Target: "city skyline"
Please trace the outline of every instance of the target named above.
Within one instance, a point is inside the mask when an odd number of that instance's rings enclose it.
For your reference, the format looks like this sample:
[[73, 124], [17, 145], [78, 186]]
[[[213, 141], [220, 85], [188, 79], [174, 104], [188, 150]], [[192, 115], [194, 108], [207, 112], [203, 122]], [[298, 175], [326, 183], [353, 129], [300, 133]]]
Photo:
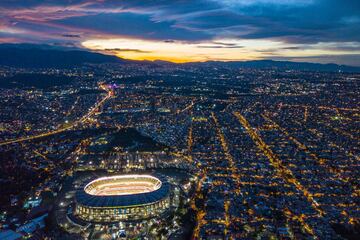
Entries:
[[196, 240], [215, 239], [238, 240], [266, 239], [275, 240], [360, 240], [360, 234], [360, 19], [360, 0], [70, 0], [0, 0], [0, 184], [0, 239], [12, 240], [27, 239], [74, 240], [123, 240], [127, 239]]
[[191, 1], [46, 1], [1, 1], [0, 8], [2, 19], [0, 23], [0, 43], [29, 43], [67, 46], [97, 51], [127, 59], [138, 60], [162, 60], [176, 62], [186, 62], [215, 60], [226, 61], [267, 59], [346, 64], [360, 67], [360, 5], [359, 1], [287, 0], [278, 1], [266, 0], [247, 1], [243, 0], [231, 1], [199, 0]]

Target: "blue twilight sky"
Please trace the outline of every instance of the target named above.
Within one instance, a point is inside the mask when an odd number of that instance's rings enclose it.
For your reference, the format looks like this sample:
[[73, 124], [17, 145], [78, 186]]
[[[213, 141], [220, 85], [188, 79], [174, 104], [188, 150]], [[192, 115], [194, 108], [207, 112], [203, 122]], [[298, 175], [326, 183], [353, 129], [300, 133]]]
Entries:
[[360, 0], [172, 0], [41, 0], [0, 0], [0, 43], [13, 43], [17, 42], [40, 43], [86, 48], [131, 59], [166, 60], [177, 62], [215, 60], [235, 60], [268, 59], [319, 62], [332, 62], [360, 66]]

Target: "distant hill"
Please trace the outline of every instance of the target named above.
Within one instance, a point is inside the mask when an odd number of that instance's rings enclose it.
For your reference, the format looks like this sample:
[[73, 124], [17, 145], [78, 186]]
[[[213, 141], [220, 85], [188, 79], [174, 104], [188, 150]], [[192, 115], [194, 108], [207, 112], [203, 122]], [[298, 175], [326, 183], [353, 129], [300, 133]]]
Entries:
[[50, 67], [65, 68], [69, 68], [82, 65], [86, 63], [98, 64], [103, 63], [124, 63], [125, 61], [115, 56], [111, 56], [87, 51], [79, 50], [72, 48], [66, 49], [68, 48], [55, 47], [44, 45], [18, 44], [0, 44], [0, 65], [13, 67], [36, 68], [46, 68]]
[[256, 60], [252, 61], [231, 61], [227, 62], [217, 61], [210, 61], [198, 63], [198, 62], [191, 63], [187, 63], [187, 65], [191, 65], [207, 67], [214, 67], [237, 68], [245, 68], [266, 69], [294, 70], [307, 71], [323, 71], [336, 72], [340, 71], [347, 72], [360, 72], [360, 67], [356, 67], [343, 65], [331, 64], [323, 64], [317, 63], [299, 62], [283, 61], [263, 60]]
[[[115, 56], [92, 52], [76, 48], [46, 45], [24, 44], [0, 44], [0, 65], [13, 67], [36, 68], [45, 68], [49, 67], [64, 68], [69, 68], [79, 66], [88, 63], [92, 64], [111, 63], [125, 64], [130, 63], [144, 64], [152, 66], [175, 66], [178, 64], [164, 61], [135, 61], [122, 59]], [[340, 71], [347, 72], [360, 72], [360, 67], [355, 67], [343, 65], [331, 64], [325, 64], [302, 62], [279, 61], [267, 60], [257, 60], [255, 61], [228, 61], [230, 62], [216, 61], [198, 62], [186, 63], [180, 64], [183, 66], [211, 67], [228, 68], [245, 68], [268, 69], [292, 70], [309, 71], [325, 71], [336, 72]]]

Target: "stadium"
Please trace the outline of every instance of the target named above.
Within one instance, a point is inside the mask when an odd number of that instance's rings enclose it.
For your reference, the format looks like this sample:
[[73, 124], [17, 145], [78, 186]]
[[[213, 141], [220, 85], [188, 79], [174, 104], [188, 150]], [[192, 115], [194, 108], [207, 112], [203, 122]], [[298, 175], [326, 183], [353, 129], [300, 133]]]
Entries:
[[75, 215], [81, 219], [89, 222], [102, 223], [121, 221], [130, 221], [146, 219], [156, 216], [166, 211], [170, 205], [170, 188], [169, 184], [165, 178], [160, 176], [142, 175], [139, 174], [135, 175], [118, 175], [98, 178], [88, 183], [79, 190], [76, 194], [76, 200]]

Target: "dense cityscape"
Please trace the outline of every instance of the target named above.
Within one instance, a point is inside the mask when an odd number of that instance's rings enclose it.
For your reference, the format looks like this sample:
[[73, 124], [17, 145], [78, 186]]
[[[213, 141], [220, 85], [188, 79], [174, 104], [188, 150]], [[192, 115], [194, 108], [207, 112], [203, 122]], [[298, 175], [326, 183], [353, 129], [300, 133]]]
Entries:
[[[14, 234], [20, 237], [59, 239], [110, 239], [116, 237], [133, 237], [174, 239], [356, 239], [360, 234], [359, 223], [359, 129], [358, 86], [360, 75], [355, 73], [302, 71], [296, 70], [204, 67], [200, 65], [152, 64], [134, 64], [120, 65], [107, 64], [87, 66], [65, 70], [41, 69], [1, 68], [1, 163], [1, 198], [1, 233]], [[171, 184], [171, 204], [164, 218], [146, 221], [146, 227], [132, 228], [112, 223], [113, 227], [104, 228], [77, 218], [73, 211], [75, 202], [74, 193], [89, 179], [116, 173], [144, 173], [159, 174]]]
[[0, 0], [0, 240], [360, 240], [360, 0], [130, 0]]

